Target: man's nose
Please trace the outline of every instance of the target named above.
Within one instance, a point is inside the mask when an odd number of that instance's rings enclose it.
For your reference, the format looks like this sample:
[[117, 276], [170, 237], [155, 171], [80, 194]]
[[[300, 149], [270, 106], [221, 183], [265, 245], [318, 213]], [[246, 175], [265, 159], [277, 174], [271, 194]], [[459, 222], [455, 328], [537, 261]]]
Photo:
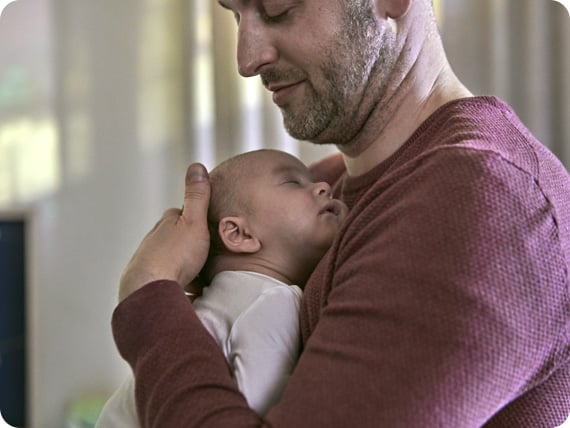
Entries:
[[257, 75], [263, 70], [264, 66], [272, 64], [277, 60], [278, 56], [277, 50], [273, 43], [268, 30], [264, 26], [259, 16], [246, 17], [242, 16], [238, 29], [237, 59], [238, 63], [238, 70], [241, 75], [245, 77], [249, 77]]

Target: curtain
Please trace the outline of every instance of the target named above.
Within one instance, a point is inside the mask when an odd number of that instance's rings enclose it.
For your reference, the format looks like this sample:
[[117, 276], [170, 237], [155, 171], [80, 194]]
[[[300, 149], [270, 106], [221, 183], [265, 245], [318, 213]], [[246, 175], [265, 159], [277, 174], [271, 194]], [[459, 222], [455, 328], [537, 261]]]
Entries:
[[451, 63], [459, 77], [474, 93], [496, 95], [508, 102], [515, 110], [530, 130], [570, 168], [570, 74], [570, 16], [560, 3], [550, 0], [443, 0], [441, 22], [441, 29], [445, 46]]

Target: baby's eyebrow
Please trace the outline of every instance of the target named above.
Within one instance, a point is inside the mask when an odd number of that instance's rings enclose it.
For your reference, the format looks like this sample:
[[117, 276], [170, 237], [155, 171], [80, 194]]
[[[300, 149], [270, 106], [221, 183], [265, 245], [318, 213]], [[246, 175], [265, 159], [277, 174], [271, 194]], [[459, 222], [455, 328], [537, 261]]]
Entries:
[[281, 166], [283, 165], [273, 168], [272, 173], [275, 175], [287, 174], [292, 173], [300, 174], [306, 176], [310, 178], [310, 175], [308, 169], [303, 168], [295, 166]]

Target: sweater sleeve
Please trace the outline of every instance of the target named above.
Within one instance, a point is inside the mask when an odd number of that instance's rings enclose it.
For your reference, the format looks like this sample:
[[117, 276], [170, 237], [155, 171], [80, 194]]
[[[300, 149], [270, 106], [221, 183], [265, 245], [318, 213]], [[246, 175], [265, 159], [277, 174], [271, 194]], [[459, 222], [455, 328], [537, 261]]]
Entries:
[[459, 156], [449, 152], [414, 166], [396, 182], [370, 190], [353, 210], [339, 239], [318, 266], [305, 291], [304, 307], [314, 308], [305, 316], [312, 332], [280, 402], [261, 421], [237, 391], [219, 350], [203, 329], [179, 287], [171, 283], [151, 283], [123, 301], [114, 314], [113, 326], [118, 347], [136, 373], [138, 410], [143, 426], [164, 428], [204, 426], [240, 428], [254, 426], [291, 427], [449, 427], [478, 428], [509, 403], [544, 381], [568, 359], [568, 293], [565, 261], [560, 251], [555, 212], [533, 177], [493, 155]]
[[[280, 421], [295, 407], [312, 418], [306, 426], [464, 427], [477, 428], [486, 424], [497, 412], [545, 382], [558, 370], [568, 381], [568, 333], [569, 321], [566, 265], [560, 245], [556, 212], [534, 177], [495, 154], [449, 148], [408, 166], [393, 184], [388, 182], [369, 191], [352, 211], [343, 237], [328, 260], [329, 269], [317, 269], [311, 281], [328, 284], [329, 288], [319, 295], [306, 286], [304, 299], [319, 299], [322, 311], [305, 313], [311, 334], [277, 412]], [[557, 414], [529, 406], [522, 427], [555, 427], [563, 421], [561, 409], [568, 411], [568, 398], [550, 396], [549, 403], [557, 403]], [[316, 303], [305, 302], [309, 309]]]
[[173, 281], [156, 281], [146, 285], [121, 302], [114, 312], [112, 322], [114, 338], [121, 355], [132, 367], [135, 377], [135, 394], [139, 419], [142, 428], [155, 428], [204, 427], [211, 426], [215, 427], [232, 426], [236, 418], [246, 426], [254, 426], [257, 422], [257, 416], [250, 410], [232, 378], [222, 351], [201, 323], [180, 286]]
[[312, 175], [313, 181], [324, 181], [333, 186], [346, 171], [342, 153], [334, 153], [323, 158], [309, 165], [309, 168]]

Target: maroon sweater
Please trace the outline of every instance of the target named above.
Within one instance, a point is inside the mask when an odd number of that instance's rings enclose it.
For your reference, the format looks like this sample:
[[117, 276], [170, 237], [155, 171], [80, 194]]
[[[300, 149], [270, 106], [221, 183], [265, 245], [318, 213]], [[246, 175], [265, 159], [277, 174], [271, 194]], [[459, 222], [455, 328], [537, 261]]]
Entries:
[[337, 177], [336, 192], [352, 209], [334, 244], [315, 271], [305, 289], [302, 311], [304, 350], [280, 403], [262, 421], [250, 410], [232, 380], [221, 351], [201, 325], [179, 285], [163, 280], [147, 285], [119, 304], [112, 319], [115, 339], [122, 356], [133, 366], [137, 383], [137, 406], [144, 428], [269, 426], [280, 427], [507, 427], [552, 428], [562, 423], [570, 413], [570, 176], [560, 162], [527, 131], [509, 107], [494, 98], [475, 98], [451, 102], [434, 113], [396, 154], [361, 177]]

